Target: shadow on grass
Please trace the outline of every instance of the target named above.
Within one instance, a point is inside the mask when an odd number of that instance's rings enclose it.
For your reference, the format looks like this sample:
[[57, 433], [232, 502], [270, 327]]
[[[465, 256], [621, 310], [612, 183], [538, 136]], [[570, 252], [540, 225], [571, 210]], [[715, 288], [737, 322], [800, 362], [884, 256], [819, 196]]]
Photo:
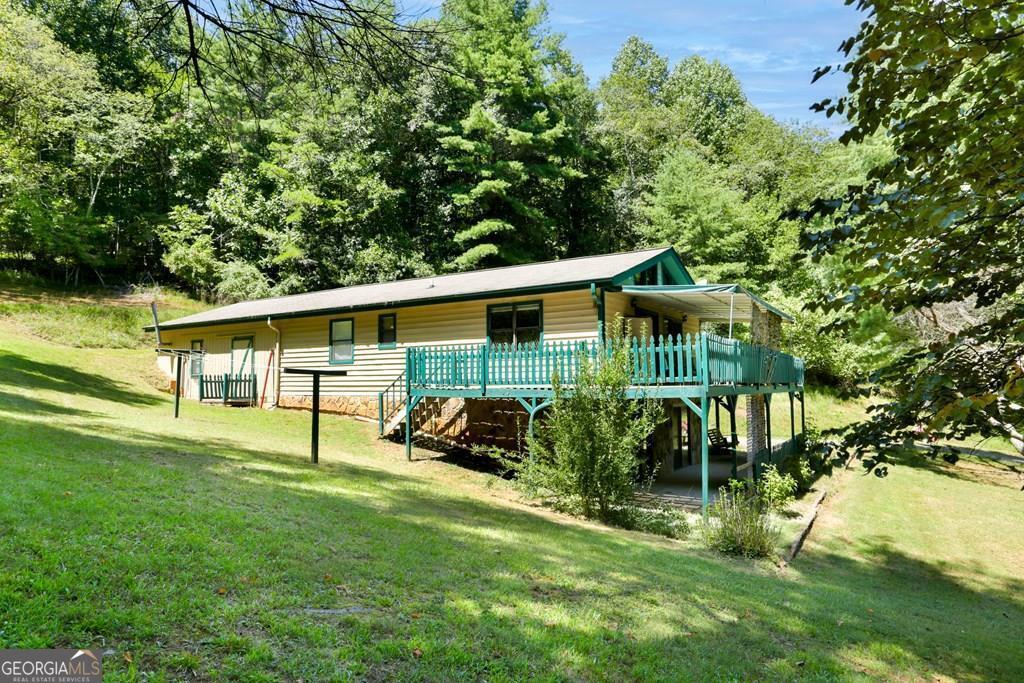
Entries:
[[[87, 396], [123, 404], [142, 405], [157, 405], [161, 398], [134, 390], [128, 385], [103, 375], [86, 372], [62, 364], [42, 362], [8, 351], [0, 350], [0, 383], [16, 389], [30, 389], [54, 391]], [[19, 401], [10, 402], [16, 407]]]
[[[882, 540], [862, 553], [809, 552], [791, 574], [781, 575], [643, 536], [588, 528], [446, 492], [437, 482], [343, 463], [307, 464], [296, 456], [246, 449], [226, 439], [158, 435], [98, 425], [88, 431], [13, 419], [1, 435], [4, 480], [20, 482], [1, 493], [0, 523], [11, 532], [0, 540], [0, 606], [6, 615], [1, 640], [5, 647], [103, 641], [135, 653], [136, 667], [173, 670], [172, 651], [192, 648], [205, 670], [316, 680], [353, 672], [360, 678], [507, 678], [638, 679], [842, 677], [863, 659], [887, 663], [883, 671], [934, 672], [958, 678], [1020, 679], [1024, 674], [1017, 637], [1024, 627], [1019, 584], [988, 590], [967, 587], [937, 566], [903, 555]], [[367, 611], [331, 621], [300, 609], [360, 606]], [[44, 471], [37, 464], [40, 449], [55, 447]]]
[[[966, 450], [958, 450], [959, 460], [954, 463], [947, 462], [939, 455], [931, 455], [928, 449], [924, 447], [905, 448], [887, 455], [892, 464], [926, 471], [930, 473], [952, 478], [963, 481], [988, 484], [997, 483], [1014, 488], [1020, 488], [1020, 481], [1015, 475], [1021, 473], [1021, 466], [1011, 460], [992, 459], [976, 455]], [[977, 460], [964, 459], [964, 456], [971, 456]]]

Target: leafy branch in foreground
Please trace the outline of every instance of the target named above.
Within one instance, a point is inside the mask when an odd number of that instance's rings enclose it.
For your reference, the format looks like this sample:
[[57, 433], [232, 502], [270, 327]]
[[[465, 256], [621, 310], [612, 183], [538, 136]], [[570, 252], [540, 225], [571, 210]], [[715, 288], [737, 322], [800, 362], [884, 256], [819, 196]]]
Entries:
[[[845, 263], [845, 289], [821, 306], [850, 320], [876, 306], [896, 315], [954, 315], [942, 323], [944, 331], [876, 374], [877, 385], [895, 388], [895, 395], [850, 437], [851, 445], [860, 448], [921, 438], [1005, 435], [1024, 453], [1022, 394], [1024, 390], [1024, 271], [1021, 246], [1024, 235], [1024, 159], [1019, 150], [1024, 131], [1024, 8], [1019, 2], [932, 2], [928, 0], [859, 0], [858, 7], [871, 15], [856, 35], [843, 43], [840, 50], [849, 60], [840, 68], [850, 76], [849, 94], [835, 101], [825, 100], [814, 106], [830, 115], [847, 115], [853, 125], [842, 137], [843, 143], [860, 143], [879, 130], [886, 131], [896, 156], [873, 170], [865, 184], [850, 188], [842, 200], [818, 201], [811, 214], [833, 218], [831, 228], [804, 236], [804, 245], [813, 260], [833, 255]], [[816, 80], [834, 68], [825, 66], [815, 73]], [[956, 315], [957, 307], [970, 310], [970, 315]]]
[[[366, 68], [383, 83], [391, 83], [385, 55], [398, 54], [422, 66], [429, 66], [421, 53], [435, 26], [410, 21], [396, 11], [393, 3], [380, 0], [353, 3], [346, 0], [246, 0], [224, 3], [212, 0], [131, 0], [130, 4], [137, 16], [139, 39], [144, 42], [154, 35], [165, 33], [180, 24], [184, 34], [183, 47], [173, 50], [172, 59], [186, 76], [205, 92], [210, 71], [226, 76], [235, 73], [234, 62], [237, 54], [252, 51], [266, 55], [275, 55], [287, 61], [297, 58], [312, 70], [323, 74], [339, 63]], [[229, 47], [225, 50], [213, 50], [213, 35]]]

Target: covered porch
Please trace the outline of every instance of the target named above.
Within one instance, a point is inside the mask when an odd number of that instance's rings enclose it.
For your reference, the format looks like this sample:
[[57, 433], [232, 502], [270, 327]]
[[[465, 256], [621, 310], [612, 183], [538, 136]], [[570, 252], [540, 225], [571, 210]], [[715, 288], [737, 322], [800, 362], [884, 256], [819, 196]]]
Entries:
[[[623, 285], [600, 292], [598, 335], [594, 339], [516, 344], [475, 344], [407, 347], [403, 393], [397, 386], [381, 395], [381, 433], [395, 420], [404, 420], [407, 454], [412, 452], [410, 413], [420, 401], [433, 397], [458, 397], [466, 399], [515, 398], [529, 415], [527, 430], [554, 395], [553, 378], [564, 385], [573, 383], [584, 362], [597, 360], [604, 351], [603, 328], [610, 308], [632, 321], [639, 321], [630, 342], [632, 396], [653, 396], [663, 400], [669, 413], [653, 439], [661, 482], [699, 480], [701, 505], [706, 506], [715, 487], [731, 477], [757, 477], [761, 466], [800, 446], [796, 433], [795, 404], [800, 402], [802, 431], [804, 370], [803, 360], [780, 351], [781, 323], [792, 318], [736, 285]], [[788, 395], [792, 430], [791, 439], [774, 447], [769, 416], [773, 395]], [[750, 341], [741, 341], [732, 335], [739, 322], [750, 326]], [[731, 453], [725, 465], [717, 460], [725, 440]], [[742, 438], [736, 415], [742, 401], [745, 415]], [[720, 335], [705, 329], [711, 324], [721, 324]]]

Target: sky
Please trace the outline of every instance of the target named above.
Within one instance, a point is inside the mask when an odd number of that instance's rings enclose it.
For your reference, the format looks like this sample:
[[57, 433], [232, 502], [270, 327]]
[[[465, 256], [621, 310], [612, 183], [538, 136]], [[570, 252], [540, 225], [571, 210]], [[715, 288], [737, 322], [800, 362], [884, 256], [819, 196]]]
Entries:
[[865, 15], [837, 0], [720, 0], [716, 2], [692, 0], [647, 0], [635, 2], [616, 0], [548, 0], [551, 30], [565, 34], [565, 44], [582, 64], [593, 85], [607, 74], [620, 45], [632, 34], [644, 38], [673, 63], [691, 54], [719, 60], [736, 72], [749, 99], [760, 109], [782, 121], [810, 121], [836, 132], [843, 125], [808, 110], [810, 105], [821, 98], [842, 94], [846, 83], [842, 76], [828, 76], [812, 86], [810, 82], [814, 67], [839, 62], [838, 44], [855, 33]]
[[[828, 75], [812, 87], [810, 83], [814, 67], [841, 62], [837, 48], [842, 41], [854, 34], [865, 15], [837, 0], [575, 0], [548, 0], [550, 30], [564, 34], [566, 46], [583, 66], [593, 86], [608, 73], [615, 54], [629, 35], [637, 35], [649, 42], [673, 63], [691, 54], [720, 60], [735, 72], [752, 104], [783, 122], [811, 122], [837, 135], [843, 128], [842, 122], [808, 110], [812, 102], [842, 94], [846, 83], [841, 75]], [[422, 7], [433, 3], [412, 3]]]

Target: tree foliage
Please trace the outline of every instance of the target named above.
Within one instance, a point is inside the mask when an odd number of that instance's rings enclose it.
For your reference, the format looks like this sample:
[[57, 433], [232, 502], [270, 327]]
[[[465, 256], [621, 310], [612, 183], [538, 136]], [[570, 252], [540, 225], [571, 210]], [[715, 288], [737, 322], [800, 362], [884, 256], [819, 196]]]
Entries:
[[[625, 41], [607, 77], [593, 88], [559, 36], [549, 32], [544, 4], [519, 0], [447, 0], [436, 17], [410, 22], [389, 3], [196, 3], [28, 0], [3, 8], [0, 26], [0, 137], [0, 259], [48, 275], [126, 283], [142, 279], [171, 280], [206, 298], [228, 300], [649, 246], [675, 245], [698, 278], [738, 282], [778, 298], [782, 292], [793, 309], [830, 291], [850, 267], [836, 254], [813, 264], [794, 262], [803, 225], [793, 218], [817, 196], [834, 196], [888, 155], [888, 143], [877, 135], [845, 148], [815, 129], [782, 124], [753, 108], [727, 66], [695, 55], [672, 63], [638, 36]], [[890, 322], [874, 308], [869, 316], [871, 332], [836, 333], [819, 375], [830, 382], [855, 384], [891, 344]], [[803, 327], [787, 340], [794, 349], [812, 346], [816, 336]], [[839, 363], [847, 344], [856, 343], [864, 364]]]
[[919, 346], [886, 367], [878, 379], [896, 389], [896, 399], [886, 404], [860, 433], [860, 441], [890, 443], [920, 436], [1007, 435], [1024, 451], [1022, 395], [1024, 391], [1024, 269], [1021, 258], [1021, 239], [1024, 234], [1024, 160], [1019, 149], [1024, 133], [1024, 8], [1017, 2], [966, 2], [932, 3], [925, 0], [863, 1], [858, 5], [870, 15], [857, 35], [844, 42], [841, 49], [848, 61], [839, 68], [850, 75], [849, 94], [834, 102], [825, 99], [817, 108], [851, 119], [842, 141], [856, 144], [883, 130], [895, 154], [840, 200], [818, 202], [815, 213], [833, 218], [832, 224], [807, 236], [807, 247], [816, 259], [841, 258], [846, 264], [839, 281], [843, 286], [824, 306], [851, 321], [875, 307], [899, 316], [929, 311], [948, 316], [960, 304], [973, 313], [944, 322], [945, 334]]

